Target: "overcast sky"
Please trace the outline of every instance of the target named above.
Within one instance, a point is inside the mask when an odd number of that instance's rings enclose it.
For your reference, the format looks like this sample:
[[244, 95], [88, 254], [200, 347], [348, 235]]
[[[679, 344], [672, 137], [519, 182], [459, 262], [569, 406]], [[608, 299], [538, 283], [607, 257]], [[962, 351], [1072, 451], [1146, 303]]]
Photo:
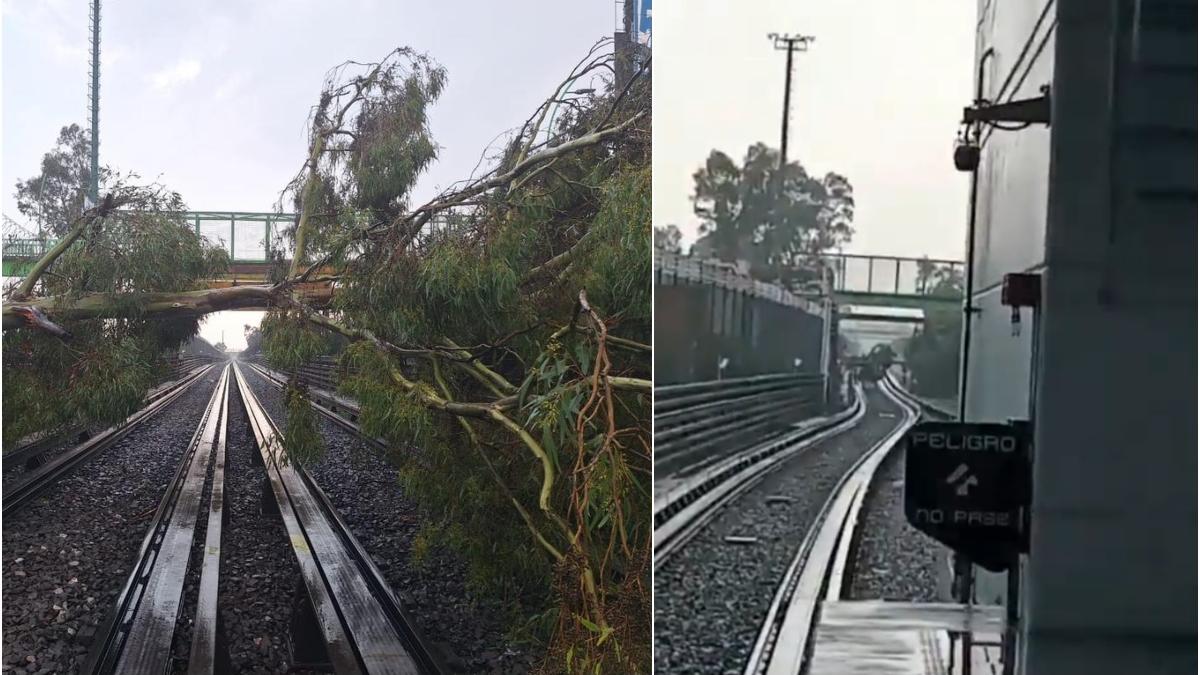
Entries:
[[[305, 117], [317, 98], [325, 71], [346, 60], [376, 60], [397, 46], [407, 45], [427, 53], [447, 68], [449, 85], [430, 115], [434, 137], [441, 146], [441, 160], [423, 178], [414, 196], [418, 202], [470, 173], [482, 152], [499, 132], [521, 124], [598, 38], [613, 34], [616, 6], [609, 0], [541, 2], [535, 0], [459, 2], [348, 0], [335, 3], [312, 0], [199, 0], [185, 3], [150, 0], [103, 2], [100, 143], [101, 163], [158, 180], [182, 194], [191, 210], [268, 211], [305, 158]], [[19, 220], [12, 188], [16, 181], [37, 173], [41, 156], [51, 148], [62, 125], [87, 123], [88, 0], [3, 0], [3, 84], [2, 163], [3, 213]], [[258, 313], [236, 312], [210, 318], [201, 333], [215, 343], [224, 328], [228, 345], [240, 348], [243, 323], [257, 321]]]
[[741, 162], [749, 145], [760, 141], [779, 148], [786, 52], [774, 50], [766, 35], [771, 32], [816, 36], [807, 53], [795, 54], [789, 156], [814, 173], [837, 172], [849, 177], [856, 197], [855, 237], [846, 251], [871, 254], [963, 259], [968, 176], [953, 170], [953, 142], [963, 107], [972, 97], [975, 3], [964, 0], [756, 1], [690, 0], [654, 3], [654, 225], [678, 224], [688, 242], [694, 240], [697, 222], [692, 210], [693, 174], [715, 148]]

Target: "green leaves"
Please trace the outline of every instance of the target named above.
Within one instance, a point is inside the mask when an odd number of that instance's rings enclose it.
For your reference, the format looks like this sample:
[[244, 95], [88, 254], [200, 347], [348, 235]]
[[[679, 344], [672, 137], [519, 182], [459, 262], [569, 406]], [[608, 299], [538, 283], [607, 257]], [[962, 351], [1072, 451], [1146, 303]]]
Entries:
[[437, 334], [447, 334], [459, 336], [468, 342], [475, 342], [479, 337], [498, 334], [512, 324], [510, 314], [518, 303], [517, 293], [518, 274], [503, 261], [459, 244], [447, 242], [434, 248], [420, 263], [414, 289], [418, 300], [423, 308], [430, 327]]
[[777, 151], [759, 143], [750, 147], [740, 168], [728, 155], [714, 150], [703, 167], [694, 174], [695, 187], [693, 197], [695, 212], [701, 219], [701, 238], [693, 252], [716, 256], [727, 261], [743, 260], [750, 263], [752, 275], [762, 280], [801, 284], [815, 277], [816, 257], [824, 252], [849, 242], [853, 235], [854, 197], [849, 179], [832, 172], [820, 178], [810, 175], [799, 163], [791, 162], [781, 168]]
[[319, 460], [324, 451], [324, 441], [320, 431], [316, 412], [310, 404], [305, 389], [290, 381], [284, 392], [287, 419], [284, 433], [283, 446], [287, 458], [302, 466], [308, 466]]
[[[59, 237], [65, 234], [74, 220], [83, 212], [87, 188], [91, 180], [89, 133], [76, 123], [61, 128], [55, 147], [42, 157], [40, 174], [16, 183], [17, 208], [22, 215], [39, 222], [44, 232], [53, 237]], [[101, 166], [99, 183], [102, 195], [112, 176], [112, 170]]]
[[292, 373], [305, 364], [326, 352], [330, 343], [330, 338], [327, 334], [319, 332], [301, 315], [295, 311], [275, 310], [268, 313], [261, 322], [262, 350], [270, 366], [285, 373]]
[[[154, 385], [159, 375], [159, 353], [151, 341], [142, 339], [128, 331], [98, 331], [93, 327], [71, 327], [77, 333], [72, 346], [37, 335], [5, 334], [4, 339], [4, 443], [10, 444], [32, 433], [83, 423], [106, 426], [116, 424], [140, 408], [146, 391]], [[87, 351], [77, 350], [82, 345]]]
[[624, 322], [640, 322], [649, 326], [652, 291], [652, 262], [649, 249], [651, 240], [651, 172], [649, 166], [637, 167], [625, 167], [608, 178], [602, 186], [603, 199], [591, 224], [596, 233], [586, 255], [580, 258], [581, 265], [577, 277], [582, 286], [586, 288], [589, 300], [605, 315], [618, 314]]
[[[289, 201], [306, 214], [305, 258], [315, 258], [327, 253], [344, 254], [345, 236], [364, 223], [373, 224], [393, 219], [408, 209], [408, 195], [422, 173], [437, 158], [437, 148], [428, 125], [427, 109], [439, 98], [446, 81], [445, 69], [428, 57], [409, 48], [398, 48], [373, 63], [347, 62], [329, 72], [314, 110], [309, 130], [308, 163], [288, 186], [281, 202]], [[284, 232], [295, 241], [294, 230]]]

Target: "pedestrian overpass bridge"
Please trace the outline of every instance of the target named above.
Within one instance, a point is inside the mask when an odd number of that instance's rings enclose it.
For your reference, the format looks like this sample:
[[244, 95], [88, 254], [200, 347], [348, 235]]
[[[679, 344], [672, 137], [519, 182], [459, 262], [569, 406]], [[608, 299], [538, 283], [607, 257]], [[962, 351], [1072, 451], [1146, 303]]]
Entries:
[[[839, 306], [910, 308], [923, 308], [940, 304], [961, 304], [962, 296], [935, 294], [936, 275], [963, 276], [964, 264], [960, 261], [873, 255], [847, 254], [834, 254], [823, 257], [832, 270], [834, 296]], [[901, 312], [890, 320], [904, 320]]]
[[[285, 259], [291, 251], [273, 251], [272, 244], [280, 228], [295, 223], [299, 215], [291, 213], [209, 211], [190, 211], [179, 214], [184, 222], [211, 243], [223, 247], [229, 254], [231, 262], [229, 272], [226, 276], [211, 281], [215, 288], [235, 283], [263, 283], [272, 263], [272, 253], [282, 253]], [[11, 238], [3, 240], [3, 276], [8, 277], [23, 277], [41, 256], [58, 242], [54, 238]]]
[[[935, 293], [937, 276], [955, 276], [961, 279], [964, 267], [962, 261], [839, 253], [822, 256], [822, 260], [829, 272], [829, 293], [842, 316], [866, 320], [872, 314], [876, 320], [909, 323], [919, 322], [919, 315], [890, 309], [925, 309], [962, 304], [962, 294]], [[655, 251], [654, 269], [656, 285], [696, 284], [717, 286], [734, 292], [762, 297], [785, 304], [803, 307], [808, 311], [819, 312], [827, 291], [814, 283], [811, 292], [793, 293], [774, 285], [754, 280], [734, 265], [713, 259], [703, 259], [662, 251]], [[857, 313], [856, 317], [844, 316], [847, 311]]]

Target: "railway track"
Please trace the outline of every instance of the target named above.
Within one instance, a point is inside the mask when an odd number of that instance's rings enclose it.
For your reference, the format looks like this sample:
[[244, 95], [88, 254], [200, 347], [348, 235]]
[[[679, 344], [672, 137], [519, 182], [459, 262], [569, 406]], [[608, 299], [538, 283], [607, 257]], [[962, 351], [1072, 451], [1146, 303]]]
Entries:
[[[827, 439], [853, 427], [866, 414], [860, 389], [848, 409], [828, 417], [811, 418], [792, 426], [783, 434], [731, 454], [715, 462], [704, 460], [701, 468], [688, 467], [674, 476], [668, 475], [663, 482], [667, 487], [660, 491], [656, 490], [654, 510], [654, 565], [657, 570], [735, 499], [752, 489], [783, 462]], [[738, 411], [740, 427], [744, 420], [758, 419], [760, 408], [749, 407]], [[768, 389], [765, 394], [756, 392], [745, 397], [761, 401], [760, 396], [771, 396], [778, 389]], [[778, 412], [777, 406], [771, 401], [764, 406], [774, 414]], [[710, 427], [713, 433], [726, 437], [727, 431]], [[698, 408], [709, 409], [712, 404], [703, 401]], [[685, 412], [690, 409], [681, 406], [671, 411]], [[700, 421], [689, 421], [688, 426], [700, 425]]]
[[[324, 457], [307, 469], [314, 482], [321, 486], [346, 521], [359, 532], [360, 540], [402, 599], [411, 616], [427, 636], [436, 636], [434, 645], [450, 671], [491, 672], [528, 672], [536, 665], [537, 655], [510, 643], [496, 607], [471, 598], [465, 584], [467, 571], [460, 558], [448, 549], [436, 552], [436, 561], [414, 562], [405, 542], [419, 535], [420, 512], [396, 477], [406, 453], [422, 453], [422, 449], [405, 447], [368, 437], [357, 424], [358, 403], [337, 395], [335, 411], [322, 396], [330, 393], [313, 386], [308, 392], [311, 406], [320, 414], [319, 426], [326, 443]], [[244, 373], [271, 415], [285, 415], [280, 392], [286, 384], [286, 376], [258, 364], [242, 364]], [[476, 609], [466, 613], [452, 609], [464, 607], [466, 602]]]
[[[323, 381], [308, 379], [301, 371], [300, 380], [308, 386], [308, 397], [313, 404], [315, 409], [345, 428], [357, 434], [362, 434], [357, 424], [360, 410], [357, 402], [336, 392], [336, 383], [330, 375]], [[285, 376], [257, 362], [247, 362], [246, 366], [276, 388], [283, 389], [286, 385], [287, 381]], [[370, 442], [380, 447], [381, 442], [375, 439], [366, 438]]]
[[[83, 669], [87, 673], [106, 673], [167, 672], [171, 663], [171, 644], [183, 595], [183, 586], [191, 556], [193, 535], [200, 515], [204, 484], [209, 465], [216, 459], [212, 485], [212, 504], [217, 510], [216, 544], [206, 550], [218, 552], [204, 557], [203, 583], [214, 588], [219, 571], [220, 493], [223, 488], [223, 477], [230, 366], [226, 365], [176, 473], [158, 507], [131, 573], [115, 602]], [[214, 591], [203, 599], [197, 612], [190, 672], [213, 672], [216, 664], [216, 595]]]
[[[298, 368], [296, 372], [297, 379], [306, 386], [317, 391], [320, 395], [336, 405], [336, 393], [339, 381], [343, 371], [336, 356], [320, 356]], [[261, 354], [257, 354], [242, 362], [248, 365], [269, 373], [272, 380], [277, 381], [285, 380], [284, 375], [268, 368]]]
[[[199, 366], [183, 378], [169, 385], [153, 391], [147, 398], [148, 404], [121, 423], [85, 439], [77, 445], [65, 450], [53, 458], [31, 470], [27, 470], [10, 485], [5, 486], [2, 502], [2, 511], [5, 516], [27, 504], [39, 494], [86, 461], [114, 445], [140, 426], [145, 424], [189, 390], [192, 385], [203, 378], [213, 366]], [[12, 457], [6, 456], [5, 463], [27, 463], [35, 453], [44, 453], [51, 448], [36, 449], [16, 450]]]
[[[73, 439], [76, 445], [84, 443], [94, 435], [87, 429], [77, 426], [58, 433], [45, 434], [28, 442], [20, 444], [2, 455], [2, 470], [7, 472], [19, 467], [29, 471], [35, 469], [46, 461], [49, 455]], [[171, 379], [151, 389], [143, 400], [146, 406], [176, 391], [180, 385], [191, 382], [200, 377], [214, 363], [210, 360], [191, 359], [179, 362], [173, 366]]]
[[731, 446], [744, 447], [760, 437], [766, 437], [791, 423], [815, 416], [822, 405], [824, 379], [821, 375], [798, 374], [773, 374], [726, 380], [659, 387], [655, 388], [655, 472], [660, 476], [693, 473], [720, 459]]
[[[229, 534], [224, 515], [225, 461], [231, 394], [236, 389], [258, 450], [264, 485], [263, 503], [278, 515], [298, 567], [303, 591], [291, 617], [291, 666], [342, 673], [439, 673], [443, 668], [410, 622], [393, 591], [328, 499], [302, 467], [286, 462], [278, 429], [261, 406], [238, 365], [226, 366], [174, 477], [161, 500], [134, 565], [89, 654], [83, 672], [112, 673], [166, 672], [183, 664], [172, 663], [173, 643], [178, 644], [180, 625], [191, 626], [186, 672], [193, 673], [231, 672], [219, 618], [222, 537]], [[180, 622], [188, 572], [199, 575], [192, 620]], [[197, 545], [198, 524], [203, 527], [203, 546]]]
[[918, 413], [887, 384], [875, 387], [856, 386], [854, 404], [835, 416], [811, 419], [680, 480], [669, 491], [655, 495], [656, 671], [661, 672], [800, 672], [798, 662], [787, 662], [789, 655], [805, 654], [817, 604], [828, 593], [841, 594], [853, 570], [852, 557], [858, 515], [876, 469], [906, 429], [915, 421]]
[[820, 602], [840, 600], [847, 591], [852, 562], [851, 555], [856, 539], [862, 506], [877, 469], [907, 431], [920, 417], [920, 408], [905, 397], [889, 377], [879, 381], [879, 389], [901, 407], [902, 414], [893, 430], [873, 445], [842, 477], [825, 502], [796, 553], [773, 598], [744, 672], [748, 675], [795, 675], [802, 672], [810, 652], [815, 622]]

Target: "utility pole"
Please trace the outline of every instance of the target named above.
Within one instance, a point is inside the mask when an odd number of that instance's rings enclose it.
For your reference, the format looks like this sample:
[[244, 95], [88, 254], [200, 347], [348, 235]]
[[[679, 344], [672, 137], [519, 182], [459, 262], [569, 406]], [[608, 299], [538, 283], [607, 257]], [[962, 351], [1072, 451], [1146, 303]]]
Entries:
[[92, 0], [90, 13], [91, 31], [91, 74], [89, 91], [90, 107], [90, 183], [88, 187], [88, 195], [93, 206], [99, 203], [99, 163], [98, 159], [99, 137], [99, 81], [100, 59], [100, 0]]
[[616, 72], [616, 86], [623, 86], [633, 74], [633, 34], [636, 23], [634, 15], [634, 0], [620, 0], [621, 16], [614, 32], [614, 49]]
[[782, 127], [780, 162], [781, 167], [785, 166], [787, 162], [788, 131], [789, 121], [791, 81], [793, 66], [793, 54], [798, 51], [802, 52], [807, 51], [808, 44], [815, 41], [815, 36], [806, 36], [770, 33], [767, 38], [771, 39], [776, 50], [783, 50], [787, 52], [786, 64]]

